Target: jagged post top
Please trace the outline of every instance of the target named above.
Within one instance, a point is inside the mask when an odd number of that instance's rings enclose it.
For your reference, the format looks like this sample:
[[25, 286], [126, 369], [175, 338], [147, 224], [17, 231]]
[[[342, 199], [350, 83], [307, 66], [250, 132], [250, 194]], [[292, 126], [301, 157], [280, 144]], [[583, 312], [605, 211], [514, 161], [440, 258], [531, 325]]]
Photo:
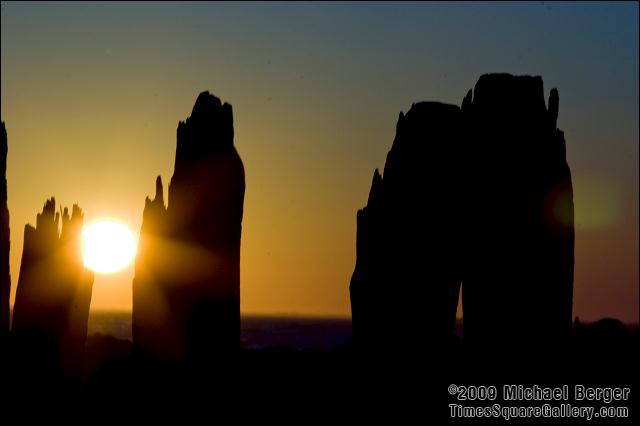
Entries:
[[514, 107], [507, 103], [517, 101], [517, 104], [540, 106], [540, 101], [544, 99], [543, 81], [541, 76], [532, 76], [528, 75], [516, 76], [504, 73], [482, 74], [476, 84], [474, 90], [474, 103], [485, 104], [494, 104]]
[[175, 166], [175, 170], [181, 170], [184, 165], [196, 162], [213, 154], [227, 151], [232, 149], [234, 135], [232, 106], [227, 103], [222, 104], [219, 98], [204, 90], [197, 98], [190, 116], [184, 121], [179, 122], [177, 130], [177, 142]]
[[396, 127], [396, 134], [391, 149], [388, 154], [384, 169], [383, 180], [387, 181], [389, 171], [393, 176], [403, 172], [395, 165], [398, 161], [398, 157], [413, 157], [414, 159], [423, 158], [427, 155], [435, 155], [442, 150], [454, 149], [443, 144], [430, 142], [441, 140], [440, 135], [446, 133], [456, 132], [459, 128], [460, 107], [456, 105], [438, 102], [429, 101], [414, 103], [406, 114], [400, 112]]
[[456, 115], [461, 109], [456, 105], [430, 101], [425, 101], [421, 102], [413, 103], [411, 107], [407, 113], [400, 112], [397, 124], [397, 132], [401, 132], [405, 128], [413, 126], [418, 126], [423, 127], [426, 122], [430, 122], [437, 126], [444, 119], [449, 119], [456, 116]]
[[145, 200], [145, 211], [152, 206], [157, 207], [164, 209], [165, 207], [164, 203], [163, 186], [162, 180], [159, 174], [156, 179], [155, 188], [156, 186], [155, 193], [153, 200], [147, 196]]
[[61, 242], [77, 241], [82, 229], [84, 216], [80, 207], [76, 203], [73, 206], [70, 216], [68, 207], [56, 212], [56, 201], [53, 196], [45, 201], [42, 212], [37, 214], [35, 226], [29, 223], [25, 224], [24, 231], [24, 245], [23, 252], [28, 256], [34, 255], [39, 256], [49, 256], [58, 245]]
[[220, 112], [221, 110], [226, 116], [232, 124], [232, 106], [225, 102], [223, 105], [220, 99], [208, 91], [204, 91], [199, 94], [193, 107], [191, 115], [187, 120], [187, 122], [190, 120], [199, 121], [206, 120], [208, 116], [211, 116]]
[[[422, 102], [414, 103], [406, 114], [400, 112], [396, 128], [396, 139], [391, 149], [398, 149], [397, 144], [401, 137], [419, 130], [423, 130], [431, 128], [438, 128], [448, 121], [456, 117], [461, 109], [456, 105], [430, 101], [424, 101]], [[432, 123], [426, 126], [425, 123]]]
[[[556, 129], [559, 106], [559, 97], [557, 89], [553, 88], [549, 93], [548, 107], [545, 102], [543, 80], [541, 76], [533, 76], [527, 75], [517, 76], [505, 73], [493, 73], [480, 76], [474, 88], [469, 90], [463, 100], [461, 106], [431, 101], [413, 103], [407, 113], [400, 112], [396, 128], [396, 135], [387, 158], [383, 176], [387, 177], [387, 173], [399, 155], [419, 155], [420, 151], [426, 149], [421, 142], [425, 132], [437, 131], [441, 129], [454, 129], [460, 124], [456, 122], [459, 111], [468, 112], [472, 109], [482, 112], [483, 116], [490, 115], [492, 119], [515, 118], [519, 117], [534, 124], [542, 120], [550, 124], [551, 129]], [[373, 178], [368, 204], [374, 203], [379, 196], [383, 178], [377, 169]], [[432, 144], [427, 148], [432, 151], [438, 147]], [[417, 136], [419, 140], [412, 142], [407, 140]]]
[[[56, 212], [56, 204], [55, 197], [52, 197], [46, 200], [43, 206], [42, 212], [37, 214], [36, 219], [36, 225], [35, 230], [47, 232], [53, 234], [58, 237], [59, 231], [63, 234], [67, 234], [68, 228], [66, 226], [72, 224], [74, 229], [82, 226], [84, 216], [82, 210], [77, 203], [73, 204], [71, 216], [67, 207], [66, 206], [63, 210], [61, 205], [60, 211]], [[33, 228], [30, 224], [26, 224], [26, 228]], [[60, 222], [62, 219], [62, 229], [59, 228]]]
[[459, 110], [459, 107], [456, 105], [439, 102], [431, 101], [422, 101], [420, 102], [413, 103], [409, 111], [405, 114], [400, 113], [400, 115], [408, 118], [412, 116], [420, 116], [430, 114], [447, 114], [454, 113]]
[[559, 106], [559, 96], [556, 88], [551, 89], [547, 106], [545, 103], [543, 78], [539, 76], [521, 75], [517, 76], [505, 73], [494, 73], [481, 75], [473, 90], [469, 90], [462, 103], [462, 111], [466, 110], [470, 105], [481, 106], [483, 110], [493, 113], [507, 112], [512, 113], [519, 110], [525, 110], [543, 116], [547, 115], [554, 126], [557, 121]]

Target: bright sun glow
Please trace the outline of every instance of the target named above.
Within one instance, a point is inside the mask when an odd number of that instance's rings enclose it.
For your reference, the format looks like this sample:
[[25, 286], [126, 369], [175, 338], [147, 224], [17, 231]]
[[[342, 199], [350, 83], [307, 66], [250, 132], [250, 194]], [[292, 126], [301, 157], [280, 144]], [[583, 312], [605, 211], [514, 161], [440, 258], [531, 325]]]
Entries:
[[99, 273], [114, 273], [126, 267], [133, 259], [136, 253], [137, 245], [135, 236], [128, 228], [121, 224], [113, 221], [105, 220], [88, 225], [83, 229], [82, 236], [82, 246], [84, 265], [88, 268]]

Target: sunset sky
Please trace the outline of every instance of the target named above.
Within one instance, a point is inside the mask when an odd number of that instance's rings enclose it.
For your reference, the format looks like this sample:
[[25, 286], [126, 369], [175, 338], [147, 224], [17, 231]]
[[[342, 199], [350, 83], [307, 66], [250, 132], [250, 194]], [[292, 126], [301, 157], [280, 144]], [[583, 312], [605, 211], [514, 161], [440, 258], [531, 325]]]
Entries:
[[[17, 283], [25, 223], [33, 223], [50, 195], [65, 206], [80, 203], [87, 223], [111, 216], [139, 232], [145, 197], [153, 194], [157, 174], [168, 184], [173, 171], [177, 123], [189, 115], [198, 93], [208, 90], [233, 106], [236, 147], [247, 171], [241, 258], [241, 309], [243, 313], [351, 316], [348, 287], [355, 260], [356, 211], [366, 203], [374, 168], [382, 168], [393, 139], [399, 111], [406, 112], [414, 101], [433, 100], [458, 104], [483, 72], [542, 75], [546, 94], [556, 86], [560, 96], [558, 127], [565, 132], [568, 162], [572, 170], [575, 193], [576, 246], [574, 314], [588, 320], [611, 317], [638, 323], [638, 160], [638, 3], [445, 3], [221, 3], [22, 3], [1, 1], [1, 109], [8, 135], [8, 199], [10, 212], [12, 301]], [[131, 309], [132, 265], [118, 274], [96, 275], [91, 309]]]

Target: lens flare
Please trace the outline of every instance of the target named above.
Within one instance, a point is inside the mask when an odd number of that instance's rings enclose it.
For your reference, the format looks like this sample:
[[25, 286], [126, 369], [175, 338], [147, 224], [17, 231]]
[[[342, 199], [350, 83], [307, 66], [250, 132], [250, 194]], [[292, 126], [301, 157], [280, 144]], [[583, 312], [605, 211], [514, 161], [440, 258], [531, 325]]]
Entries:
[[117, 222], [109, 220], [94, 223], [87, 226], [83, 229], [82, 236], [82, 248], [84, 264], [86, 267], [96, 272], [105, 274], [114, 273], [121, 270], [131, 263], [136, 254], [137, 244], [134, 234], [125, 226]]
[[592, 230], [602, 230], [616, 225], [620, 218], [622, 205], [622, 196], [619, 191], [619, 185], [603, 177], [595, 177], [576, 176], [574, 181], [575, 220], [577, 229]]

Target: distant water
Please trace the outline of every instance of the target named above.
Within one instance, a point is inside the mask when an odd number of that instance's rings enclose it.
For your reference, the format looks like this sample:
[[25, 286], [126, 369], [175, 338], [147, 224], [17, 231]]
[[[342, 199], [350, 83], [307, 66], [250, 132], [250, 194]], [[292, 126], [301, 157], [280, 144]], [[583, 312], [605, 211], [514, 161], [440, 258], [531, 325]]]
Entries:
[[132, 319], [131, 312], [121, 311], [90, 311], [88, 326], [88, 335], [90, 335], [98, 333], [107, 335], [111, 335], [119, 339], [132, 340]]
[[[351, 341], [352, 335], [351, 319], [337, 318], [288, 317], [245, 316], [241, 317], [241, 346], [250, 349], [259, 349], [271, 347], [282, 347], [295, 348], [299, 350], [317, 350], [330, 351], [338, 349]], [[99, 333], [113, 336], [119, 339], [132, 340], [131, 322], [131, 312], [113, 311], [92, 311], [89, 318], [88, 329], [88, 335]]]

